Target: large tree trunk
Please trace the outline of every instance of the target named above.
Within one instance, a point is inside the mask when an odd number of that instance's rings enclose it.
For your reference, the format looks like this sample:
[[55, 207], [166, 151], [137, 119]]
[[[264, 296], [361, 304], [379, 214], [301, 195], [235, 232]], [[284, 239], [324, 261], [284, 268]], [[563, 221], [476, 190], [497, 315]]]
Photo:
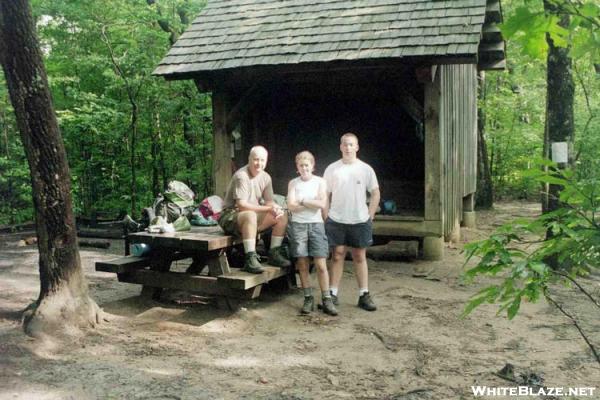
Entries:
[[[478, 107], [477, 133], [478, 133], [477, 150], [478, 162], [477, 177], [476, 208], [489, 209], [493, 207], [493, 186], [490, 167], [490, 161], [488, 157], [487, 146], [485, 139], [485, 110], [480, 105]], [[482, 70], [478, 75], [479, 91], [478, 95], [479, 103], [484, 102], [486, 93], [485, 82], [485, 74]]]
[[[548, 157], [553, 142], [573, 142], [574, 136], [574, 83], [572, 75], [572, 61], [569, 56], [569, 49], [555, 46], [554, 41], [547, 35], [548, 50], [547, 61], [547, 95], [546, 122], [544, 148], [544, 155]], [[543, 201], [544, 211], [553, 211], [560, 207], [559, 197], [560, 193], [560, 185], [549, 185], [547, 200]], [[558, 14], [558, 9], [548, 1], [544, 1], [544, 7], [547, 13]], [[569, 24], [569, 15], [562, 15], [559, 24], [566, 28]]]
[[40, 337], [61, 335], [65, 333], [74, 333], [84, 326], [94, 326], [100, 319], [101, 311], [88, 294], [88, 287], [82, 271], [77, 243], [75, 223], [72, 207], [70, 176], [65, 150], [54, 112], [40, 50], [34, 30], [34, 23], [27, 0], [0, 1], [0, 57], [21, 136], [30, 167], [38, 242], [41, 289], [38, 300], [30, 306], [25, 316], [24, 329], [30, 335]]

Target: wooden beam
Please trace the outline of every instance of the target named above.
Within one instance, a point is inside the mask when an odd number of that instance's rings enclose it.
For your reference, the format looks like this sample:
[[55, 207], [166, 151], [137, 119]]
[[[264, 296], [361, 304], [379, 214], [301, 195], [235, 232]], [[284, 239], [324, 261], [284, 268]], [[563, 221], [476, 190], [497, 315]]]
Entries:
[[225, 84], [229, 87], [238, 87], [242, 85], [246, 86], [248, 82], [269, 83], [278, 78], [288, 83], [291, 79], [311, 82], [314, 76], [323, 73], [334, 76], [345, 71], [351, 72], [364, 71], [370, 71], [375, 72], [420, 65], [466, 64], [476, 62], [476, 54], [466, 54], [464, 55], [432, 56], [421, 56], [406, 58], [395, 58], [380, 60], [365, 60], [321, 62], [284, 65], [269, 65], [238, 68], [227, 70], [206, 71], [168, 75], [163, 75], [167, 80], [184, 79], [195, 79], [200, 91], [211, 91]]
[[486, 6], [485, 23], [491, 23], [489, 22], [498, 23], [502, 23], [502, 15], [501, 8], [499, 0], [488, 0]]
[[500, 29], [493, 23], [489, 23], [491, 24], [485, 24], [482, 29], [482, 41], [485, 42], [498, 42], [503, 40], [502, 34]]
[[130, 256], [126, 256], [104, 261], [96, 262], [95, 267], [96, 271], [110, 272], [117, 273], [121, 273], [128, 272], [143, 268], [150, 265], [150, 259], [145, 257]]
[[246, 290], [283, 276], [287, 274], [287, 270], [284, 268], [273, 267], [268, 265], [263, 264], [264, 272], [260, 274], [253, 274], [238, 270], [222, 275], [218, 277], [218, 285], [234, 289]]
[[376, 219], [373, 223], [373, 234], [383, 236], [395, 236], [418, 237], [441, 236], [443, 233], [443, 228], [440, 221], [402, 221], [380, 220]]
[[430, 65], [432, 66], [427, 66], [417, 67], [415, 70], [416, 75], [417, 79], [420, 83], [432, 83], [435, 78], [437, 70], [437, 65]]
[[497, 42], [487, 43], [483, 42], [479, 45], [478, 52], [480, 60], [501, 60], [505, 59], [505, 44], [502, 40], [501, 42]]
[[404, 109], [414, 121], [419, 123], [423, 123], [424, 115], [424, 111], [422, 106], [412, 95], [408, 94], [403, 94], [405, 95], [400, 96], [400, 101], [401, 105]]
[[226, 93], [220, 89], [213, 92], [212, 100], [213, 114], [213, 169], [214, 189], [213, 193], [224, 198], [230, 180], [232, 176], [232, 166], [230, 150], [231, 142], [230, 135], [227, 129], [227, 115], [228, 107]]
[[501, 60], [499, 61], [479, 61], [478, 65], [478, 69], [483, 71], [488, 70], [502, 70], [506, 69], [506, 60]]
[[218, 278], [206, 276], [192, 275], [180, 272], [161, 272], [149, 270], [138, 270], [131, 273], [123, 274], [118, 275], [119, 281], [122, 282], [144, 285], [145, 289], [163, 290], [163, 288], [197, 292], [209, 295], [219, 295], [237, 298], [256, 298], [260, 292], [260, 289], [251, 288], [247, 291], [232, 289], [217, 283]]
[[226, 121], [226, 128], [228, 132], [233, 131], [247, 113], [251, 110], [251, 106], [257, 103], [260, 91], [257, 84], [254, 84], [251, 88], [247, 90], [232, 108], [227, 112]]

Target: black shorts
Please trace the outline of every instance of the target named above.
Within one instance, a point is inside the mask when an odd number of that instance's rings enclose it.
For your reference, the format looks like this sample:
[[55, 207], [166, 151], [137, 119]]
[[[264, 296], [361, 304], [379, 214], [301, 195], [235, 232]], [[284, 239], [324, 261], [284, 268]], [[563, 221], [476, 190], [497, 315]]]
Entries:
[[366, 248], [373, 244], [372, 233], [372, 221], [369, 217], [369, 220], [363, 223], [353, 224], [347, 224], [339, 223], [327, 218], [325, 223], [325, 227], [330, 247], [342, 246], [348, 246], [354, 248]]

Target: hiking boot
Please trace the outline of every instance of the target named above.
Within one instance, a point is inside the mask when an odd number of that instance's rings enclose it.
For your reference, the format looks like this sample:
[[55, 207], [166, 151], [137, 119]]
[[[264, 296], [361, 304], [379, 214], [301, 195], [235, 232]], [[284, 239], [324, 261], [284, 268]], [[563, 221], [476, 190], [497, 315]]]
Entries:
[[259, 274], [265, 270], [262, 268], [258, 254], [255, 252], [249, 252], [245, 254], [244, 268], [243, 266], [242, 270], [250, 273]]
[[322, 306], [321, 308], [324, 313], [333, 316], [339, 315], [334, 305], [331, 297], [324, 297], [322, 300]]
[[337, 306], [338, 304], [339, 306], [339, 303], [338, 296], [333, 294], [333, 293], [330, 292], [331, 297], [332, 301], [333, 304]]
[[283, 250], [282, 245], [278, 247], [272, 248], [269, 252], [268, 264], [278, 267], [285, 268], [290, 267], [291, 263], [289, 259], [283, 254]]
[[301, 314], [309, 314], [310, 312], [314, 311], [314, 297], [312, 296], [304, 296], [304, 301], [303, 306], [301, 310]]
[[359, 307], [367, 311], [375, 311], [377, 308], [372, 299], [369, 293], [370, 292], [366, 292], [361, 296], [359, 298], [358, 303], [358, 307]]

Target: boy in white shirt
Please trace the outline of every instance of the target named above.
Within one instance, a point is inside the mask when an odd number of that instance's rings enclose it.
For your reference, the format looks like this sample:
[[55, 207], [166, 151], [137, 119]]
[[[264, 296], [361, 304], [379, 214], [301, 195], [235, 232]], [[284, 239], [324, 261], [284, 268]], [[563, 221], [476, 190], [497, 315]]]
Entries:
[[[340, 143], [341, 159], [329, 165], [325, 171], [324, 176], [331, 199], [325, 226], [330, 246], [332, 250], [332, 260], [330, 266], [330, 288], [334, 304], [338, 303], [338, 288], [341, 280], [346, 252], [346, 247], [350, 247], [359, 291], [358, 307], [368, 311], [375, 311], [376, 307], [369, 293], [368, 286], [368, 267], [366, 257], [366, 248], [372, 244], [372, 222], [380, 200], [380, 193], [377, 178], [372, 167], [357, 158], [359, 147], [357, 135], [351, 133], [346, 133], [341, 138]], [[367, 207], [367, 192], [370, 192], [370, 201]]]
[[297, 154], [295, 159], [297, 170], [300, 176], [289, 181], [287, 201], [288, 207], [292, 214], [288, 227], [288, 235], [291, 247], [291, 256], [297, 258], [296, 263], [304, 294], [304, 303], [300, 313], [307, 314], [314, 310], [314, 300], [309, 272], [309, 257], [312, 257], [317, 270], [318, 279], [321, 290], [322, 306], [323, 312], [330, 315], [337, 315], [337, 311], [333, 303], [329, 288], [329, 278], [326, 263], [326, 259], [329, 249], [324, 227], [322, 212], [327, 206], [326, 182], [323, 178], [313, 175], [315, 160], [313, 155], [306, 150]]

